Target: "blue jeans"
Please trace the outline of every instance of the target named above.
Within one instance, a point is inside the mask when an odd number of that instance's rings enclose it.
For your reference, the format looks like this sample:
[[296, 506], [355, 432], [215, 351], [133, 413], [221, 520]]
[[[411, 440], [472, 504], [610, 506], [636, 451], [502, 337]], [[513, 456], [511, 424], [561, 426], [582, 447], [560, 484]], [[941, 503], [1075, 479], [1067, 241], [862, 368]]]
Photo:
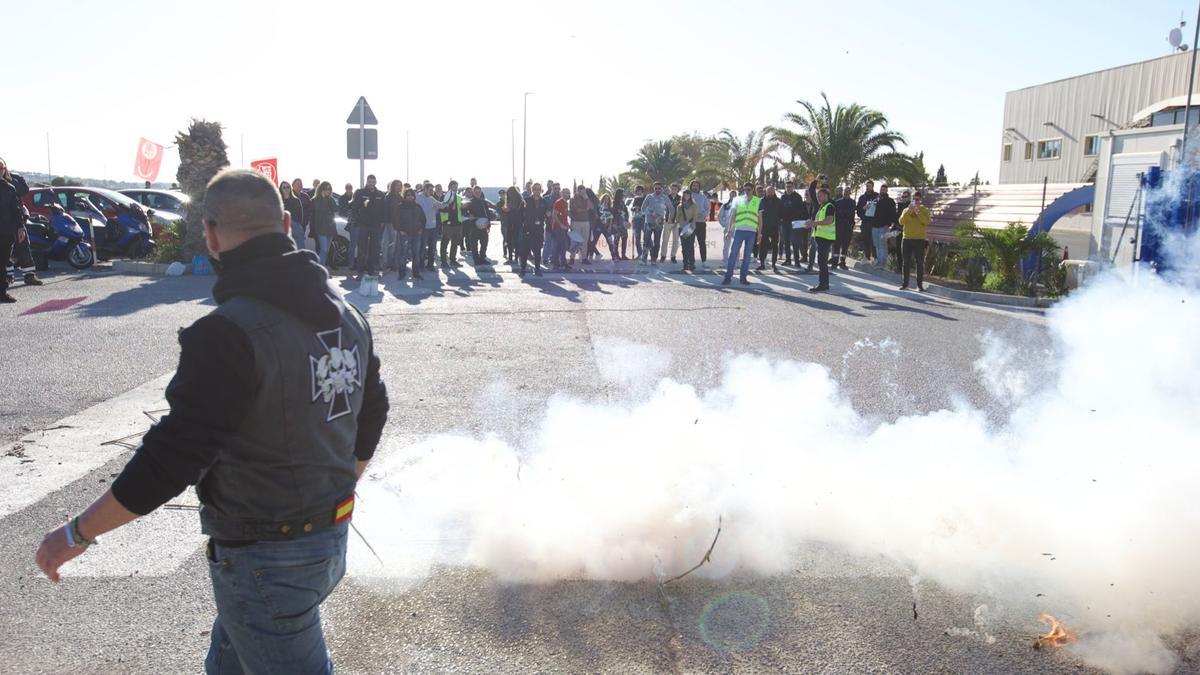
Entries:
[[207, 674], [268, 673], [332, 673], [332, 665], [322, 633], [319, 606], [344, 577], [348, 527], [348, 521], [311, 535], [285, 541], [258, 542], [244, 547], [230, 547], [210, 543], [209, 566], [217, 612], [205, 665]]
[[663, 229], [661, 225], [652, 224], [644, 226], [644, 240], [641, 252], [642, 255], [648, 255], [651, 262], [656, 261], [659, 256], [660, 245]]
[[423, 250], [421, 233], [411, 235], [401, 232], [396, 233], [396, 256], [399, 270], [403, 276], [406, 264], [411, 263], [413, 274], [419, 274]]
[[636, 258], [640, 258], [642, 253], [643, 245], [644, 217], [639, 215], [632, 218], [632, 226], [635, 255]]
[[725, 277], [726, 282], [732, 279], [733, 271], [739, 256], [739, 251], [743, 249], [740, 275], [740, 279], [746, 279], [753, 254], [753, 247], [757, 234], [754, 230], [736, 230], [731, 244]]
[[871, 235], [876, 254], [875, 261], [876, 266], [885, 268], [888, 249], [885, 237], [888, 230], [887, 227], [876, 226], [872, 228]]
[[357, 247], [358, 259], [354, 269], [359, 272], [365, 271], [369, 276], [377, 273], [380, 260], [381, 241], [383, 234], [383, 224], [379, 225], [359, 225], [357, 234], [358, 240]]
[[306, 239], [305, 234], [306, 233], [304, 225], [293, 220], [291, 224], [291, 235], [298, 249], [302, 251], [305, 247], [305, 243]]
[[383, 269], [395, 269], [398, 255], [397, 244], [397, 231], [391, 226], [385, 223], [382, 242], [383, 264]]
[[327, 235], [317, 235], [316, 238], [320, 263], [324, 266], [328, 267], [328, 259], [331, 241], [331, 237]]
[[691, 236], [681, 236], [682, 246], [682, 256], [683, 264], [685, 269], [693, 269], [695, 265], [695, 245], [697, 237], [694, 233]]
[[422, 244], [425, 250], [424, 260], [426, 268], [432, 268], [437, 254], [437, 245], [441, 238], [441, 232], [440, 225], [436, 227], [426, 227], [423, 232], [422, 239]]
[[552, 245], [552, 251], [550, 255], [552, 265], [560, 268], [567, 266], [566, 255], [571, 244], [569, 235], [567, 230], [559, 229], [551, 229], [549, 238]]

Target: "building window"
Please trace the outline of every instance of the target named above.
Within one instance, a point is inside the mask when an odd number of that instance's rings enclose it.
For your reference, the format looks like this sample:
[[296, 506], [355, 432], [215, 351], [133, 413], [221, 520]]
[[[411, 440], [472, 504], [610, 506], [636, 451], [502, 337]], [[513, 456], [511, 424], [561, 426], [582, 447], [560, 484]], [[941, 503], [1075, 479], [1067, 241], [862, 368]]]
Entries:
[[1164, 110], [1153, 114], [1150, 119], [1151, 126], [1163, 126], [1180, 124], [1184, 124], [1186, 118], [1189, 126], [1195, 125], [1200, 122], [1200, 108], [1193, 107], [1190, 111], [1186, 111], [1183, 107]]
[[1057, 139], [1051, 139], [1038, 141], [1037, 146], [1037, 158], [1040, 160], [1058, 159], [1061, 155], [1062, 138]]
[[1024, 160], [1032, 160], [1033, 156], [1033, 142], [1026, 142], [1024, 150]]
[[1011, 161], [1012, 155], [1012, 144], [1004, 144], [1002, 152], [1002, 161], [1007, 162]]
[[1100, 150], [1100, 137], [1097, 135], [1092, 135], [1084, 137], [1084, 156], [1095, 156], [1099, 154]]

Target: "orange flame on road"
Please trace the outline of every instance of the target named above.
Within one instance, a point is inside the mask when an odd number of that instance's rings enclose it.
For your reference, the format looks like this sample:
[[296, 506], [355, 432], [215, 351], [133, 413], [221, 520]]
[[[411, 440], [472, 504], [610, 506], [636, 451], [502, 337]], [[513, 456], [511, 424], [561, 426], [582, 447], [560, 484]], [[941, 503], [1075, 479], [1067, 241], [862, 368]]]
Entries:
[[1039, 616], [1039, 621], [1045, 624], [1049, 629], [1047, 633], [1037, 638], [1033, 646], [1037, 649], [1048, 647], [1053, 647], [1058, 648], [1063, 647], [1075, 639], [1075, 635], [1061, 624], [1055, 617], [1044, 613]]

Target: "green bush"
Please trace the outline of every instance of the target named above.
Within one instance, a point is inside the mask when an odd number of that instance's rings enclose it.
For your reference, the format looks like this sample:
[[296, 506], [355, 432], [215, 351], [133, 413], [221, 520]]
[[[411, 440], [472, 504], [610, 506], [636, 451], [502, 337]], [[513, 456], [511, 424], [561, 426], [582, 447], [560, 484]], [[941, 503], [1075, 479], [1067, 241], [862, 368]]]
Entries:
[[[1026, 279], [1021, 271], [1021, 261], [1026, 255], [1035, 254], [1045, 261], [1056, 256], [1059, 249], [1055, 240], [1046, 233], [1040, 233], [1029, 238], [1029, 229], [1021, 223], [1010, 223], [1003, 229], [977, 227], [973, 222], [963, 222], [954, 228], [955, 242], [965, 255], [965, 260], [985, 258], [991, 269], [982, 284], [985, 290], [1009, 294], [1037, 294], [1037, 279]], [[1051, 265], [1054, 270], [1059, 265]], [[973, 273], [967, 269], [968, 276]]]
[[155, 241], [156, 246], [155, 253], [155, 262], [164, 263], [169, 263], [178, 261], [188, 263], [190, 260], [184, 260], [182, 222], [173, 222], [163, 227], [159, 236]]

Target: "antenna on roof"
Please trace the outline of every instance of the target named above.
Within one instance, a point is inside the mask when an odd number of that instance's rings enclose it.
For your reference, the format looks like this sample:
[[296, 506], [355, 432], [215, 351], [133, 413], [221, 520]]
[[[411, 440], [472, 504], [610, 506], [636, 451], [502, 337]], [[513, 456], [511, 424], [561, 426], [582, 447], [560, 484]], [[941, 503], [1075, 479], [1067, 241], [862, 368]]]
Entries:
[[1167, 41], [1171, 46], [1173, 51], [1179, 51], [1181, 52], [1188, 51], [1189, 45], [1182, 43], [1183, 35], [1182, 29], [1186, 26], [1186, 20], [1182, 17], [1182, 11], [1179, 26], [1170, 30], [1168, 34]]

